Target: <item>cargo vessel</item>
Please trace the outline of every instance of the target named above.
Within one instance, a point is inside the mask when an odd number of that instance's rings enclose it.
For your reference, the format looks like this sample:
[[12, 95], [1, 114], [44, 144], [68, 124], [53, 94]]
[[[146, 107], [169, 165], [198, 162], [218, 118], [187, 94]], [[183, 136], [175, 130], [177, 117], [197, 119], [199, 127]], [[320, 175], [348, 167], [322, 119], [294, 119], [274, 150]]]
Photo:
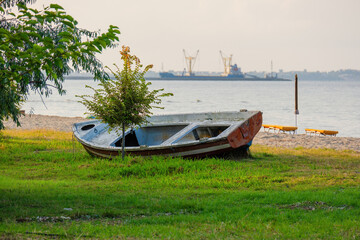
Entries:
[[159, 72], [159, 77], [149, 77], [146, 79], [153, 80], [186, 80], [222, 81], [222, 80], [229, 81], [291, 81], [291, 80], [278, 77], [276, 73], [274, 75], [272, 69], [270, 74], [267, 74], [263, 77], [256, 76], [251, 74], [245, 73], [242, 72], [240, 67], [237, 66], [237, 64], [232, 64], [232, 54], [228, 57], [224, 56], [224, 55], [220, 50], [220, 54], [223, 61], [224, 67], [224, 72], [220, 75], [197, 75], [193, 72], [193, 68], [195, 64], [197, 56], [199, 51], [198, 50], [195, 56], [187, 56], [185, 50], [183, 50], [187, 66], [187, 70], [185, 69], [181, 75], [176, 75], [171, 72]]

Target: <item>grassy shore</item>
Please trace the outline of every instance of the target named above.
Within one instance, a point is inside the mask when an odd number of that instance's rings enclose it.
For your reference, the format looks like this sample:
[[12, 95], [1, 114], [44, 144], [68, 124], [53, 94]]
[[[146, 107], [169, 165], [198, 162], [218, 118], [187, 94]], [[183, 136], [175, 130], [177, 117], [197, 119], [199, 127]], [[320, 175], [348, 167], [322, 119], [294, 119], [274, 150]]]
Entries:
[[0, 132], [0, 238], [126, 238], [137, 239], [148, 238], [165, 239], [237, 239], [241, 238], [256, 239], [360, 239], [360, 153], [352, 151], [337, 151], [330, 149], [288, 149], [255, 145], [251, 147], [252, 158], [235, 161], [212, 158], [197, 160], [159, 157], [145, 158], [128, 156], [124, 162], [120, 159], [107, 160], [90, 157], [77, 142], [72, 141], [72, 133], [40, 130], [9, 130]]

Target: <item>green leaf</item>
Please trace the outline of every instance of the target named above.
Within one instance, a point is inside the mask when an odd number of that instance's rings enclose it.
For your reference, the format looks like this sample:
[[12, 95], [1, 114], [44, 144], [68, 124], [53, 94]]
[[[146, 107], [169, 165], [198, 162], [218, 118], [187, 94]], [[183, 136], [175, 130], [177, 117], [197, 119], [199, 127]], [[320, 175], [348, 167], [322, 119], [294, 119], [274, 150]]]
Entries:
[[104, 40], [99, 39], [98, 42], [103, 46], [101, 47], [106, 48], [107, 44]]
[[[63, 18], [67, 19], [72, 22], [74, 22], [74, 18], [72, 16], [68, 15], [64, 15]], [[75, 22], [76, 22], [76, 21], [75, 20]]]
[[28, 9], [24, 3], [18, 3], [17, 6], [19, 10], [27, 10]]
[[50, 8], [52, 8], [56, 10], [60, 10], [59, 9], [63, 10], [65, 9], [61, 6], [57, 4], [50, 4]]
[[74, 37], [72, 34], [66, 31], [62, 32], [60, 32], [59, 35], [60, 36], [64, 38], [73, 39]]
[[22, 39], [26, 41], [30, 40], [29, 39], [29, 35], [25, 33], [19, 33], [18, 36]]
[[57, 48], [57, 51], [61, 54], [65, 53], [63, 52], [65, 51], [61, 48]]
[[72, 22], [68, 21], [64, 21], [66, 20], [60, 22], [64, 23], [63, 24], [71, 28], [74, 28], [74, 24]]
[[40, 15], [37, 15], [35, 16], [38, 22], [42, 24], [44, 23], [45, 18], [44, 17]]
[[38, 14], [39, 12], [39, 11], [35, 9], [29, 8], [29, 11], [34, 12], [32, 13]]
[[60, 44], [62, 42], [70, 43], [72, 41], [68, 38], [63, 38], [59, 40]]
[[38, 24], [38, 21], [34, 20], [29, 20], [24, 23], [30, 25], [34, 25]]

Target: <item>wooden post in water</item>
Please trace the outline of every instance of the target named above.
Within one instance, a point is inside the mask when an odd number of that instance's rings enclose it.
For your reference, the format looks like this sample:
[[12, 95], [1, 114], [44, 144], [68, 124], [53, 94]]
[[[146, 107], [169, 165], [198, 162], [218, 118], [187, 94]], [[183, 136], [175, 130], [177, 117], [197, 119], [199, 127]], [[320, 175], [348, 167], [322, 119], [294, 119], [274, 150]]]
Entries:
[[297, 115], [299, 115], [298, 104], [298, 77], [296, 73], [295, 75], [295, 125], [297, 128]]

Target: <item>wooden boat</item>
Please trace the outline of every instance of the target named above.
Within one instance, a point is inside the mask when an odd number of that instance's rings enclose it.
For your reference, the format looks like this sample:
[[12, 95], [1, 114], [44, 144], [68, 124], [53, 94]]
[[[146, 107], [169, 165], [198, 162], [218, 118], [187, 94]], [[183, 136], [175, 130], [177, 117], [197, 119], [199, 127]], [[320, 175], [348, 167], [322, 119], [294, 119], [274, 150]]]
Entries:
[[[125, 132], [125, 149], [127, 154], [147, 156], [154, 155], [176, 156], [189, 157], [201, 157], [217, 155], [226, 152], [242, 149], [247, 150], [250, 146], [254, 137], [258, 132], [262, 125], [262, 113], [259, 111], [252, 111], [242, 110], [238, 112], [215, 112], [188, 114], [165, 115], [153, 116], [147, 120], [150, 122], [145, 125], [130, 129]], [[121, 154], [122, 134], [115, 130], [109, 131], [108, 125], [98, 120], [77, 123], [73, 125], [74, 136], [83, 145], [87, 152], [94, 156], [110, 158]]]

